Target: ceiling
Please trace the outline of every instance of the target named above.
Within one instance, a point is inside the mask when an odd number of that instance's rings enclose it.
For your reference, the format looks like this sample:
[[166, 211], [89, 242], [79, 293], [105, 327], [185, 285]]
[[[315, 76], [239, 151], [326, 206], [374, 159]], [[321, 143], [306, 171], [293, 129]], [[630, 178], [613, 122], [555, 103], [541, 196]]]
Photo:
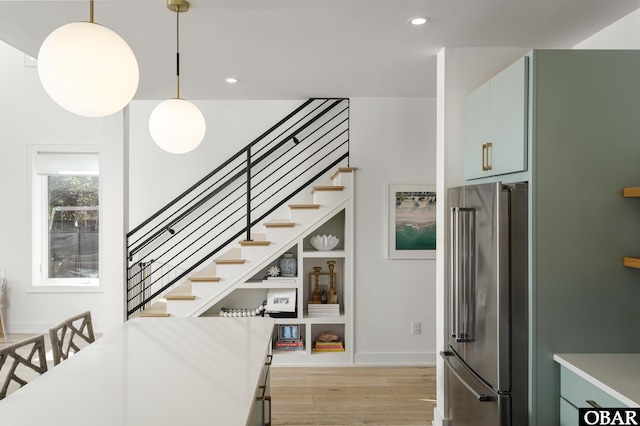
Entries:
[[[187, 99], [301, 99], [311, 97], [412, 97], [435, 96], [436, 53], [443, 47], [512, 47], [569, 48], [601, 29], [640, 7], [640, 0], [245, 0], [191, 0], [191, 10], [180, 16], [181, 96]], [[141, 76], [136, 99], [164, 99], [174, 95], [175, 74], [176, 24], [175, 13], [167, 10], [164, 0], [95, 0], [95, 21], [116, 31], [130, 44], [138, 59]], [[46, 36], [57, 27], [70, 22], [88, 20], [88, 0], [56, 1], [0, 0], [0, 39], [34, 57]], [[425, 16], [431, 19], [421, 27], [410, 26], [406, 21], [413, 16]], [[239, 82], [232, 85], [224, 81], [229, 75], [238, 78]]]

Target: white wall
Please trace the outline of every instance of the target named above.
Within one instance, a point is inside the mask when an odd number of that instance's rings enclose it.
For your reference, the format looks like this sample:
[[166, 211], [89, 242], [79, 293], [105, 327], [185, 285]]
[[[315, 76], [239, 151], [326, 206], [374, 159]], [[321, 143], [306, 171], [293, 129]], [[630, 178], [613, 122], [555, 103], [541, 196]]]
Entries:
[[[433, 363], [435, 359], [435, 272], [433, 260], [390, 260], [385, 258], [386, 236], [386, 185], [390, 183], [435, 182], [435, 99], [412, 99], [351, 99], [350, 128], [351, 165], [356, 167], [355, 230], [355, 350], [357, 363], [420, 363]], [[133, 227], [297, 107], [302, 101], [196, 101], [207, 119], [207, 135], [201, 146], [191, 153], [180, 155], [170, 155], [158, 149], [148, 135], [147, 118], [157, 102], [135, 101], [130, 106], [130, 219]], [[411, 335], [411, 321], [422, 321], [422, 335]]]
[[[24, 67], [24, 54], [0, 41], [0, 153], [0, 197], [2, 205], [0, 209], [0, 269], [6, 269], [8, 284], [8, 328], [11, 333], [43, 332], [58, 321], [85, 310], [91, 310], [98, 330], [121, 322], [122, 278], [121, 260], [122, 256], [122, 116], [116, 115], [103, 119], [82, 118], [67, 112], [52, 102], [42, 88], [35, 67]], [[28, 182], [27, 151], [30, 145], [61, 145], [86, 144], [100, 146], [101, 154], [104, 237], [100, 244], [104, 263], [101, 273], [102, 291], [97, 293], [36, 293], [31, 290], [30, 193]], [[104, 300], [111, 300], [107, 306]], [[114, 304], [118, 300], [121, 306]]]
[[[357, 167], [355, 205], [355, 359], [357, 364], [409, 363], [422, 364], [435, 362], [435, 260], [391, 260], [386, 257], [387, 207], [387, 185], [391, 183], [436, 183], [435, 154], [435, 99], [383, 99], [359, 98], [351, 100], [350, 126], [351, 146], [351, 165]], [[411, 321], [421, 321], [422, 335], [411, 335]]]
[[152, 140], [148, 128], [148, 120], [152, 110], [161, 101], [135, 101], [130, 104], [129, 190], [130, 194], [129, 215], [131, 230], [150, 215], [172, 200], [210, 172], [301, 104], [301, 101], [193, 101], [201, 110], [206, 119], [207, 129], [203, 142], [191, 152], [177, 155], [168, 153], [159, 148]]
[[[157, 102], [137, 101], [130, 105], [128, 112], [101, 119], [89, 119], [75, 116], [63, 110], [51, 101], [40, 85], [35, 67], [24, 67], [22, 53], [0, 42], [0, 86], [2, 97], [0, 108], [0, 194], [4, 203], [0, 213], [0, 268], [6, 269], [9, 282], [9, 331], [14, 332], [41, 332], [60, 320], [86, 309], [92, 310], [97, 331], [103, 331], [123, 321], [124, 233], [136, 225], [299, 105], [302, 101], [196, 101], [207, 119], [208, 133], [202, 146], [187, 155], [170, 155], [160, 150], [150, 139], [147, 128], [148, 115]], [[435, 362], [435, 260], [388, 260], [385, 255], [387, 225], [386, 188], [388, 183], [435, 182], [435, 100], [416, 98], [351, 99], [351, 165], [357, 167], [356, 180], [355, 337], [356, 362], [362, 364], [425, 364]], [[27, 149], [32, 144], [96, 144], [102, 151], [103, 216], [102, 275], [103, 291], [96, 293], [31, 293], [30, 270], [30, 220], [28, 209]], [[422, 322], [422, 335], [410, 335], [412, 321]]]

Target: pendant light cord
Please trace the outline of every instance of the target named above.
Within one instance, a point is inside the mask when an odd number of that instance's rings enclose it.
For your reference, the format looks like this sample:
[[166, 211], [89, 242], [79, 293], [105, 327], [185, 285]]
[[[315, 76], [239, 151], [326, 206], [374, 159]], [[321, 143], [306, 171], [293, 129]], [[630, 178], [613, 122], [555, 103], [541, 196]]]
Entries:
[[94, 1], [92, 0], [90, 0], [89, 9], [89, 23], [94, 23]]
[[180, 97], [180, 62], [179, 45], [180, 47], [179, 40], [179, 25], [180, 7], [178, 4], [176, 11], [176, 98], [179, 99]]

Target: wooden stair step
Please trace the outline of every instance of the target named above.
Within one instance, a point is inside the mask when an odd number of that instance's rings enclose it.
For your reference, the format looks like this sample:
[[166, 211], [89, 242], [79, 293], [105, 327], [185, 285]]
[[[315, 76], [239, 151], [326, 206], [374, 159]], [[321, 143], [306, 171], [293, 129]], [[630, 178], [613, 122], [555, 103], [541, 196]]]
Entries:
[[212, 263], [204, 268], [196, 272], [188, 278], [190, 282], [219, 282], [221, 278], [217, 276], [216, 270], [215, 263]]
[[166, 310], [166, 302], [160, 301], [154, 303], [150, 306], [139, 313], [137, 317], [170, 317], [170, 314]]
[[238, 243], [242, 246], [268, 246], [270, 245], [270, 241], [264, 240], [243, 240]]
[[158, 312], [148, 311], [146, 310], [139, 313], [138, 317], [149, 317], [147, 318], [156, 317], [170, 317], [170, 314], [166, 312]]
[[215, 261], [217, 265], [218, 264], [226, 264], [224, 265], [233, 264], [244, 264], [246, 260], [242, 259], [233, 259], [229, 258], [229, 259], [224, 258], [222, 259], [218, 259]]
[[232, 248], [216, 259], [214, 262], [216, 265], [221, 264], [244, 264], [245, 260], [241, 258], [241, 248]]
[[333, 179], [336, 178], [339, 174], [344, 173], [351, 173], [357, 170], [357, 168], [355, 167], [340, 167], [334, 174], [329, 178]]
[[343, 186], [333, 185], [329, 185], [331, 186], [314, 186], [312, 190], [312, 193], [324, 191], [343, 191], [345, 187]]
[[290, 204], [288, 207], [291, 209], [296, 210], [300, 210], [309, 209], [307, 210], [315, 209], [319, 209], [321, 205], [317, 204]]
[[190, 281], [185, 281], [173, 289], [168, 293], [164, 297], [165, 300], [195, 300], [195, 295], [192, 294], [192, 289]]
[[288, 220], [275, 219], [268, 222], [266, 222], [262, 225], [266, 228], [290, 228], [295, 226], [295, 223], [292, 222]]
[[186, 300], [184, 301], [191, 300], [195, 300], [195, 295], [187, 294], [169, 294], [165, 296], [166, 301], [167, 300]]
[[188, 279], [192, 282], [218, 282], [220, 281], [220, 277], [214, 276], [193, 276], [195, 277], [191, 277]]

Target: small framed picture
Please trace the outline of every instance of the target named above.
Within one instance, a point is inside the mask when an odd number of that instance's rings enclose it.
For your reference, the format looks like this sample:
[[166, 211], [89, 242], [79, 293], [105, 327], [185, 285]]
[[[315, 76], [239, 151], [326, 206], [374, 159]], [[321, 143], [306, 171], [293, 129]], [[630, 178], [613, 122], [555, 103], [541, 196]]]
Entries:
[[293, 341], [300, 340], [299, 325], [295, 324], [295, 325], [288, 324], [286, 325], [278, 325], [278, 341]]
[[272, 312], [294, 312], [296, 308], [296, 288], [291, 289], [269, 289], [267, 296], [266, 311], [267, 313]]
[[387, 254], [390, 259], [434, 259], [436, 254], [436, 189], [434, 184], [414, 183], [416, 184], [388, 184], [388, 241]]

